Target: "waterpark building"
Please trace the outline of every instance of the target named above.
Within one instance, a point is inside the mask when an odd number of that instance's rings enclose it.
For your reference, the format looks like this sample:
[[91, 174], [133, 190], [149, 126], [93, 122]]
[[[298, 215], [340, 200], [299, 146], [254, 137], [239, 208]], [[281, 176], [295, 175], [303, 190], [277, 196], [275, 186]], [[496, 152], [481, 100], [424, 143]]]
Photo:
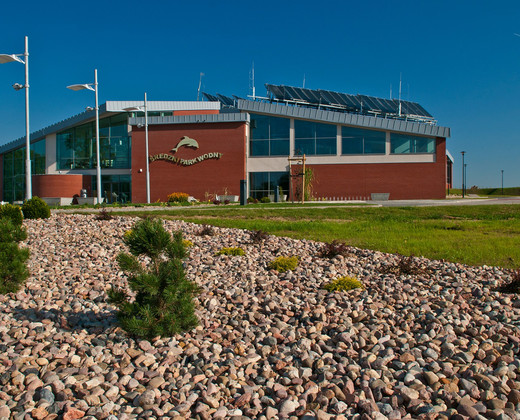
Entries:
[[[446, 142], [451, 129], [437, 125], [433, 117], [418, 103], [335, 92], [267, 84], [267, 97], [250, 99], [204, 94], [206, 101], [148, 101], [146, 118], [143, 112], [128, 111], [143, 106], [143, 101], [107, 101], [99, 110], [100, 135], [101, 194], [106, 203], [115, 201], [141, 203], [147, 200], [147, 160], [151, 201], [165, 201], [171, 192], [185, 192], [201, 201], [224, 195], [240, 195], [241, 180], [246, 180], [247, 195], [257, 198], [275, 195], [276, 190], [291, 198], [300, 194], [303, 164], [312, 174], [312, 197], [319, 199], [369, 199], [374, 196], [392, 199], [445, 199], [447, 185], [451, 182], [452, 159], [447, 158]], [[87, 111], [31, 134], [32, 194], [43, 198], [60, 198], [62, 203], [79, 196], [97, 197], [95, 111]], [[19, 201], [25, 198], [25, 137], [0, 146], [0, 195], [4, 201]], [[148, 155], [146, 151], [146, 131], [148, 127]]]

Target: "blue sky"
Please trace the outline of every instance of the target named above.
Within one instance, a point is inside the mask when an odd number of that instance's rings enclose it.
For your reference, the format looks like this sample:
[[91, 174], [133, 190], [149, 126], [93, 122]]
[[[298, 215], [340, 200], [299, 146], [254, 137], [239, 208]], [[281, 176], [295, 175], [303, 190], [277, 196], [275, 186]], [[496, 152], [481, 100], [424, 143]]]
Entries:
[[[264, 83], [302, 86], [305, 77], [305, 87], [382, 97], [397, 96], [400, 74], [402, 78], [402, 98], [419, 103], [437, 119], [439, 125], [451, 127], [452, 136], [448, 141], [448, 149], [455, 158], [454, 181], [457, 188], [461, 181], [461, 150], [466, 151], [468, 185], [485, 187], [500, 186], [500, 171], [504, 169], [504, 186], [520, 186], [520, 35], [520, 2], [470, 0], [408, 1], [264, 1], [260, 2], [195, 0], [146, 2], [130, 0], [101, 2], [35, 1], [3, 4], [0, 31], [0, 53], [23, 53], [25, 35], [29, 36], [30, 66], [31, 132], [83, 111], [86, 106], [93, 105], [94, 97], [86, 91], [74, 92], [64, 88], [70, 84], [93, 82], [94, 68], [98, 68], [100, 100], [140, 100], [146, 90], [149, 100], [196, 100], [200, 72], [204, 72], [203, 91], [242, 96], [249, 94], [249, 72], [254, 61], [257, 95], [265, 95]], [[25, 135], [24, 93], [14, 91], [10, 85], [25, 78], [22, 64], [11, 63], [0, 66], [0, 145]]]

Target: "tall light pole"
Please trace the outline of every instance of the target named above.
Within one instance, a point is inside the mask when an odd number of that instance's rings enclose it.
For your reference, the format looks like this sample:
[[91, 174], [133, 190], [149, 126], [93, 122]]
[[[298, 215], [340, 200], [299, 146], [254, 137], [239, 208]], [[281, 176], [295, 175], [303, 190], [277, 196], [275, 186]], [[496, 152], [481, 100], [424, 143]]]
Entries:
[[[26, 102], [25, 106], [26, 116], [26, 193], [26, 198], [27, 200], [32, 198], [32, 184], [30, 150], [30, 136], [29, 113], [29, 62], [28, 41], [28, 37], [25, 35], [25, 52], [22, 54], [0, 54], [0, 64], [16, 61], [25, 65], [25, 86], [17, 83], [12, 86], [16, 90], [25, 89]], [[25, 61], [20, 58], [20, 55], [24, 57]]]
[[465, 151], [461, 151], [462, 157], [462, 198], [464, 198], [465, 194], [465, 170], [464, 157], [466, 152]]
[[146, 187], [147, 203], [150, 204], [150, 182], [149, 159], [149, 145], [148, 122], [147, 99], [147, 94], [145, 91], [144, 96], [144, 107], [132, 107], [124, 108], [125, 111], [130, 112], [144, 112], [145, 116], [145, 146], [146, 168]]
[[95, 92], [95, 101], [96, 123], [96, 167], [97, 189], [97, 201], [99, 205], [101, 202], [101, 177], [100, 154], [99, 127], [99, 114], [98, 91], [98, 84], [97, 69], [95, 69], [94, 74], [94, 83], [84, 84], [78, 84], [67, 86], [67, 88], [75, 91], [87, 89]]
[[504, 188], [503, 184], [504, 176], [504, 171], [502, 168], [501, 173], [501, 194], [504, 195]]

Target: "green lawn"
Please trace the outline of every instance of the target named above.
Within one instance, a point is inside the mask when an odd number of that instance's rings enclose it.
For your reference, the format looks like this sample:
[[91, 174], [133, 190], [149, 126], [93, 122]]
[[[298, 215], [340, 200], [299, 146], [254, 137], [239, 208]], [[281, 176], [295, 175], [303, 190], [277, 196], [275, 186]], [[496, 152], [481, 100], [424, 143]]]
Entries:
[[127, 214], [142, 215], [153, 213], [162, 217], [171, 217], [201, 224], [211, 224], [216, 226], [263, 230], [272, 234], [323, 241], [341, 240], [353, 246], [406, 255], [414, 255], [465, 263], [471, 265], [495, 265], [510, 268], [520, 268], [520, 206], [505, 205], [379, 208], [326, 206], [322, 208], [295, 205], [253, 206], [223, 206], [207, 208], [167, 208], [158, 211], [134, 212]]

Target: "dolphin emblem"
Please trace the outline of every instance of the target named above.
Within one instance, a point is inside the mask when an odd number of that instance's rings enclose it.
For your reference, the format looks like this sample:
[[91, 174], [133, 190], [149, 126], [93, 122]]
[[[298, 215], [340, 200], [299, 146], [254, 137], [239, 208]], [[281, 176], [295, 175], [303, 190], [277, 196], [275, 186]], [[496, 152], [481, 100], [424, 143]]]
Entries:
[[194, 139], [191, 138], [187, 136], [183, 136], [177, 145], [172, 149], [171, 150], [172, 153], [176, 153], [177, 150], [181, 147], [190, 147], [196, 149], [200, 148], [199, 147], [198, 142]]

